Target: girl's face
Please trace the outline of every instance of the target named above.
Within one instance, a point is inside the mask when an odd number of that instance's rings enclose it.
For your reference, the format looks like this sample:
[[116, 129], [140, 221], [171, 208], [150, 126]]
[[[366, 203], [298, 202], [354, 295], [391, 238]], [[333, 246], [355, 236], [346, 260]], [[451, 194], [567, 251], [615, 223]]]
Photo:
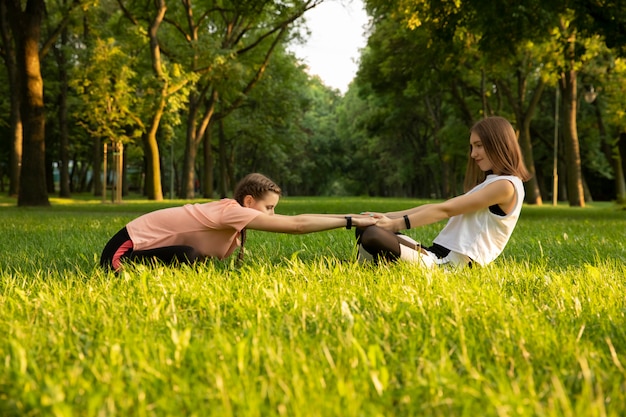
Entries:
[[480, 137], [475, 133], [471, 133], [470, 138], [470, 150], [471, 148], [470, 156], [476, 163], [483, 172], [485, 172], [493, 170], [493, 164], [486, 153]]
[[261, 198], [256, 199], [250, 195], [247, 195], [244, 199], [244, 207], [252, 208], [266, 214], [273, 215], [275, 207], [278, 203], [280, 196], [276, 193], [271, 191], [267, 191]]

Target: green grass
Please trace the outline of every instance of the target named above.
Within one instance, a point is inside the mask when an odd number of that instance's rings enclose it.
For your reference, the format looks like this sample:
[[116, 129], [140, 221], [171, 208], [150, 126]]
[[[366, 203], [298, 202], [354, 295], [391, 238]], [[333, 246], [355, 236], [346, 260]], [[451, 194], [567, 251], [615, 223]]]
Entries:
[[[521, 220], [504, 254], [488, 267], [449, 272], [424, 270], [405, 264], [362, 266], [355, 263], [354, 235], [346, 229], [296, 236], [250, 231], [244, 267], [236, 268], [232, 259], [179, 268], [137, 266], [116, 277], [97, 268], [100, 251], [109, 238], [129, 220], [146, 211], [180, 204], [184, 201], [149, 202], [134, 200], [115, 205], [84, 199], [68, 201], [51, 199], [52, 207], [44, 209], [16, 209], [14, 200], [0, 199], [0, 416], [621, 416], [626, 415], [626, 252], [625, 247], [626, 211], [608, 203], [596, 203], [584, 209], [564, 207], [524, 207]], [[400, 199], [332, 198], [284, 198], [277, 211], [281, 213], [385, 211], [406, 208], [424, 201]], [[428, 245], [442, 224], [409, 231], [411, 236]]]

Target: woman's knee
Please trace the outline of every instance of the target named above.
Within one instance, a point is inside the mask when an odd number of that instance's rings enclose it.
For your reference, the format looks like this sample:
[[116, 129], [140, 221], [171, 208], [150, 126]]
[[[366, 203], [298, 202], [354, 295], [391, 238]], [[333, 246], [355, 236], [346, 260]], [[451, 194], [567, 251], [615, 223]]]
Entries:
[[377, 240], [376, 236], [378, 235], [377, 230], [375, 230], [380, 228], [373, 226], [369, 226], [364, 228], [356, 228], [355, 233], [356, 239], [358, 244], [365, 246], [369, 246]]
[[359, 232], [357, 232], [357, 240], [361, 247], [374, 256], [374, 258], [382, 257], [390, 260], [394, 260], [398, 258], [400, 254], [400, 246], [396, 237], [394, 234], [378, 227], [374, 226], [370, 226], [363, 229]]

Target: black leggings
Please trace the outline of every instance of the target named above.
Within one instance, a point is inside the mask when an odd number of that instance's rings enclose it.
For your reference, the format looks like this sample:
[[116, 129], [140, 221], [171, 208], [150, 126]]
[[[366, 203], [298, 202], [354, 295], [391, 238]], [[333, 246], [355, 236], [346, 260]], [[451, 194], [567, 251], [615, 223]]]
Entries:
[[[174, 264], [193, 263], [199, 260], [206, 258], [200, 254], [191, 246], [177, 245], [179, 246], [169, 246], [146, 250], [136, 251], [130, 249], [122, 255], [121, 260], [129, 260], [133, 262], [144, 262], [157, 260], [166, 264]], [[106, 245], [101, 255], [100, 262], [101, 267], [107, 270], [114, 270], [112, 265], [113, 257], [119, 248], [125, 243], [131, 240], [126, 227], [124, 227], [113, 236]]]
[[357, 228], [355, 232], [357, 241], [367, 252], [371, 254], [376, 262], [382, 259], [389, 261], [394, 261], [400, 258], [400, 245], [404, 244], [405, 246], [409, 243], [402, 240], [395, 234], [379, 227], [374, 226], [370, 226], [365, 228]]
[[375, 226], [371, 226], [364, 228], [357, 228], [355, 232], [357, 241], [367, 252], [371, 254], [376, 262], [382, 259], [389, 261], [396, 261], [401, 257], [400, 244], [418, 251], [425, 249], [433, 253], [439, 258], [444, 258], [449, 254], [450, 250], [444, 247], [435, 244], [429, 247], [423, 247], [416, 245], [401, 238], [399, 234], [395, 234], [379, 227]]

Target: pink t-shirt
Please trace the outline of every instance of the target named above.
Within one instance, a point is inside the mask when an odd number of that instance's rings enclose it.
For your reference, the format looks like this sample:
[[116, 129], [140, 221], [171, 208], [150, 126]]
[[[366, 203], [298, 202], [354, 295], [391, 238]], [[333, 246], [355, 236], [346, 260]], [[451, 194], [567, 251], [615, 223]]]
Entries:
[[179, 207], [163, 209], [148, 213], [133, 220], [126, 226], [133, 245], [133, 250], [145, 250], [168, 246], [183, 245], [193, 247], [204, 256], [223, 259], [231, 255], [240, 244], [239, 238], [241, 230], [246, 227], [248, 223], [262, 213], [257, 210], [243, 207], [233, 199], [224, 199], [207, 203], [189, 204]]

